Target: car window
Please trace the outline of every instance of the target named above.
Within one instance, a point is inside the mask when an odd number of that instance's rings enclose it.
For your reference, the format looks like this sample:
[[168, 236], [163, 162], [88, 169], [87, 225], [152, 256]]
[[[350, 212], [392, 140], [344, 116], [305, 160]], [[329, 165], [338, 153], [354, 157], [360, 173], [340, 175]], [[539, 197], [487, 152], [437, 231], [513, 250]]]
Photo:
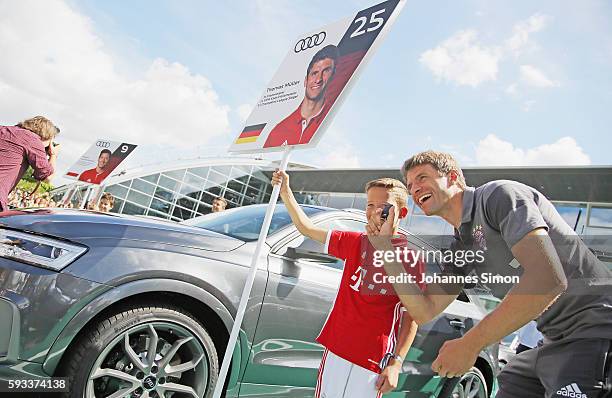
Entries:
[[[324, 220], [316, 224], [317, 227], [329, 230], [354, 231], [361, 232], [365, 230], [365, 222], [349, 219], [334, 219], [330, 220]], [[283, 255], [286, 253], [287, 249], [291, 247], [318, 253], [324, 253], [324, 244], [303, 236], [304, 235], [299, 235], [280, 248], [277, 253]], [[319, 263], [326, 266], [338, 269], [342, 269], [344, 265], [344, 260], [339, 260], [334, 263]]]
[[[257, 240], [262, 226], [266, 211], [267, 206], [263, 205], [253, 205], [232, 209], [217, 213], [213, 213], [182, 222], [185, 224], [209, 230], [236, 238], [245, 241], [253, 241]], [[272, 218], [268, 236], [276, 232], [292, 223], [290, 216], [285, 206], [279, 204], [275, 208]], [[324, 209], [306, 206], [302, 206], [302, 210], [310, 217], [325, 210]]]

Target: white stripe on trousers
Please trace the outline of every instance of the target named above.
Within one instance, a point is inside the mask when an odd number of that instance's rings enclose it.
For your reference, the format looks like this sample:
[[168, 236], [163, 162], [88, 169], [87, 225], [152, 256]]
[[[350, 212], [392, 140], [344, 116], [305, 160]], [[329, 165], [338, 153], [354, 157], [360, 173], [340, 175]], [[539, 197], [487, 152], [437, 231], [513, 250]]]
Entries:
[[382, 394], [376, 389], [376, 383], [379, 377], [377, 373], [354, 364], [336, 355], [332, 351], [325, 350], [321, 363], [315, 391], [315, 398], [380, 398]]

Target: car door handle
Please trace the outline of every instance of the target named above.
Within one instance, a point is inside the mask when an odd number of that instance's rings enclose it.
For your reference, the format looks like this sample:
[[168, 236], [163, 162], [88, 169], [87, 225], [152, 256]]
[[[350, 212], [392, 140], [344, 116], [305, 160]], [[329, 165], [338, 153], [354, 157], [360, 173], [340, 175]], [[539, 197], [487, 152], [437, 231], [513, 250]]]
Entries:
[[456, 319], [452, 319], [448, 321], [451, 327], [458, 329], [465, 329], [465, 324], [462, 320]]

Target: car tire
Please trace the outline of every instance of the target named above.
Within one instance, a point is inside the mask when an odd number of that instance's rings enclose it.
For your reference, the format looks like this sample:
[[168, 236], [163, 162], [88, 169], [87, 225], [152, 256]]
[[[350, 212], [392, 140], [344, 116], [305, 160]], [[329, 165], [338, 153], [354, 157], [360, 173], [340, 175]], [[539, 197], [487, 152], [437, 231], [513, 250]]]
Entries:
[[489, 397], [488, 389], [485, 377], [477, 367], [472, 367], [469, 371], [462, 376], [446, 380], [444, 385], [437, 398], [465, 398], [469, 397], [480, 398], [485, 398]]
[[[98, 322], [83, 333], [64, 356], [57, 375], [68, 378], [70, 392], [63, 394], [62, 398], [95, 398], [125, 389], [126, 396], [148, 395], [152, 398], [173, 391], [183, 391], [192, 396], [211, 397], [219, 370], [218, 356], [213, 342], [207, 331], [192, 315], [178, 307], [165, 304], [136, 304], [126, 307]], [[156, 354], [150, 354], [150, 350], [154, 345]]]

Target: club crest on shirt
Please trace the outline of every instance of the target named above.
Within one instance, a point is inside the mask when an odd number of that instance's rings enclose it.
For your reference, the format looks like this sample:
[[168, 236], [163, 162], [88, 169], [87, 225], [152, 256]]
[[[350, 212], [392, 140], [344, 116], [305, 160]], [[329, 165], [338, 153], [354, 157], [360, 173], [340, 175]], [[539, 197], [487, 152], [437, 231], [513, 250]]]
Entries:
[[482, 225], [475, 225], [472, 231], [472, 237], [474, 241], [478, 246], [481, 250], [487, 250], [487, 246], [485, 237]]

